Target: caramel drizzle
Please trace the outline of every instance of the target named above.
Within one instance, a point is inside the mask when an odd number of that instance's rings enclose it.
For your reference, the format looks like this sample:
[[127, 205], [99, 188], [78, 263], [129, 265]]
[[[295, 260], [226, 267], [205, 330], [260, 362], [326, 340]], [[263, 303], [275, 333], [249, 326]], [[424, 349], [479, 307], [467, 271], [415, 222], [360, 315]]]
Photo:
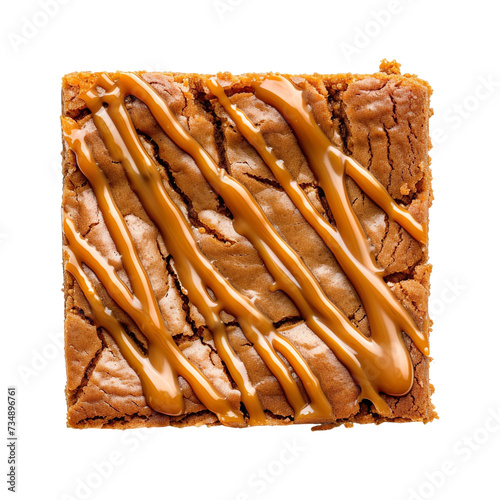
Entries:
[[[272, 86], [274, 98], [281, 90], [280, 101], [271, 98], [259, 89], [275, 81], [270, 79], [255, 85], [257, 97], [271, 104], [290, 120], [309, 158], [311, 168], [316, 177], [322, 180], [321, 184], [330, 203], [333, 216], [338, 226], [338, 230], [326, 221], [316, 209], [304, 191], [267, 144], [260, 131], [250, 120], [226, 95], [223, 88], [214, 76], [208, 82], [208, 87], [233, 121], [240, 132], [259, 154], [299, 211], [332, 252], [358, 293], [365, 308], [372, 334], [373, 343], [381, 345], [383, 352], [391, 352], [391, 348], [399, 338], [401, 347], [405, 348], [401, 341], [400, 330], [406, 331], [415, 342], [418, 348], [427, 354], [427, 339], [423, 336], [406, 310], [393, 294], [381, 276], [380, 270], [373, 268], [374, 257], [372, 249], [369, 258], [365, 252], [367, 245], [363, 244], [367, 239], [360, 225], [351, 225], [354, 215], [345, 190], [344, 166], [348, 158], [333, 147], [314, 120], [303, 99], [302, 92], [289, 81], [281, 77], [275, 77], [279, 85]], [[387, 202], [388, 193], [377, 180], [362, 183], [370, 186], [367, 195], [376, 199], [386, 208], [389, 217], [399, 220], [408, 232], [419, 238], [424, 238], [423, 227], [413, 219], [405, 209], [397, 205], [397, 210]], [[350, 171], [355, 172], [355, 180], [373, 178], [369, 173], [349, 157]], [[401, 395], [405, 390], [405, 385], [393, 393]], [[346, 226], [351, 234], [341, 235]], [[399, 347], [397, 357], [402, 351]], [[341, 193], [340, 200], [335, 198]], [[401, 384], [407, 383], [400, 379]]]
[[[427, 231], [425, 226], [416, 221], [406, 209], [397, 204], [382, 184], [368, 171], [352, 158], [344, 154], [337, 148], [333, 146], [317, 124], [311, 111], [304, 98], [302, 90], [296, 86], [289, 80], [280, 76], [273, 76], [254, 84], [255, 96], [276, 108], [292, 128], [320, 184], [325, 191], [330, 208], [342, 213], [342, 222], [337, 222], [339, 233], [346, 237], [346, 244], [353, 248], [353, 252], [368, 268], [375, 262], [373, 250], [348, 200], [345, 185], [345, 175], [350, 176], [366, 194], [396, 222], [421, 244], [427, 244]], [[375, 273], [380, 271], [376, 265]]]
[[[90, 91], [85, 98], [94, 115], [94, 121], [115, 160], [121, 161], [132, 185], [148, 213], [158, 226], [172, 254], [179, 277], [191, 300], [204, 316], [213, 334], [217, 349], [242, 393], [242, 399], [249, 412], [251, 425], [266, 423], [255, 389], [249, 383], [244, 365], [236, 358], [225, 357], [226, 353], [232, 353], [219, 313], [223, 309], [235, 315], [243, 331], [279, 381], [295, 412], [295, 418], [299, 421], [308, 421], [311, 417], [329, 420], [333, 418], [330, 405], [323, 393], [317, 379], [293, 345], [277, 333], [272, 324], [248, 299], [232, 288], [198, 249], [190, 225], [163, 188], [157, 168], [142, 146], [124, 106], [123, 99], [114, 99], [108, 95], [99, 97], [97, 93]], [[311, 401], [310, 405], [305, 402], [287, 367], [277, 355], [275, 350], [284, 356], [301, 379]], [[100, 87], [108, 87], [114, 83], [103, 78], [98, 82]], [[212, 301], [207, 288], [213, 291], [221, 300]], [[118, 135], [125, 140], [115, 147], [115, 139]], [[126, 248], [119, 252], [130, 250]]]
[[158, 358], [153, 354], [156, 344], [151, 343], [148, 347], [149, 355], [144, 355], [138, 347], [129, 337], [120, 323], [109, 309], [105, 307], [83, 269], [82, 264], [67, 245], [66, 250], [66, 270], [74, 276], [85, 296], [90, 306], [95, 324], [107, 330], [112, 336], [129, 365], [136, 371], [141, 381], [145, 398], [148, 405], [153, 408], [157, 408], [164, 413], [172, 414], [177, 411], [181, 414], [180, 406], [169, 405], [169, 401], [177, 399], [178, 392], [172, 392], [171, 388], [177, 384], [169, 364], [165, 364], [161, 371], [154, 366], [150, 358], [154, 359]]
[[[242, 415], [233, 411], [229, 404], [213, 387], [203, 374], [183, 356], [163, 321], [150, 281], [137, 253], [127, 226], [114, 200], [108, 183], [102, 171], [97, 165], [84, 139], [84, 133], [75, 122], [64, 118], [63, 125], [64, 137], [69, 147], [75, 152], [79, 168], [91, 183], [106, 224], [116, 246], [122, 257], [124, 267], [130, 278], [134, 295], [118, 276], [115, 270], [100, 253], [79, 234], [73, 221], [68, 214], [64, 214], [63, 227], [68, 243], [66, 249], [67, 255], [66, 268], [78, 281], [90, 305], [96, 323], [111, 334], [121, 349], [122, 354], [140, 376], [148, 404], [158, 411], [174, 416], [183, 415], [184, 404], [178, 383], [178, 375], [183, 376], [196, 390], [196, 394], [205, 406], [216, 414], [220, 420], [228, 425], [245, 425]], [[84, 278], [81, 266], [82, 261], [94, 272], [112, 298], [134, 321], [149, 341], [148, 357], [140, 356], [125, 345], [123, 328], [109, 310], [103, 311], [103, 307], [89, 280]]]
[[[361, 389], [360, 398], [370, 399], [380, 413], [388, 414], [389, 410], [379, 392], [400, 396], [406, 394], [411, 388], [413, 377], [413, 367], [400, 332], [385, 331], [385, 322], [379, 328], [381, 334], [375, 332], [367, 339], [328, 299], [312, 274], [297, 254], [284, 242], [247, 189], [218, 166], [207, 152], [182, 127], [161, 97], [146, 82], [135, 74], [120, 74], [117, 84], [124, 94], [133, 94], [146, 104], [161, 127], [176, 145], [192, 156], [203, 174], [212, 187], [225, 201], [226, 205], [233, 214], [235, 229], [249, 240], [257, 250], [266, 266], [276, 281], [276, 289], [282, 289], [294, 302], [308, 325], [335, 353], [348, 368]], [[413, 324], [405, 325], [405, 329], [418, 345], [425, 349], [426, 339]], [[366, 237], [355, 233], [353, 239], [369, 248]], [[367, 267], [373, 262], [373, 255], [369, 254], [364, 260]], [[347, 228], [348, 234], [356, 230]], [[358, 254], [363, 255], [362, 247]], [[350, 226], [344, 222], [343, 227]]]
[[[291, 297], [309, 326], [333, 351], [349, 370], [361, 388], [360, 398], [370, 399], [380, 414], [391, 414], [379, 391], [401, 396], [410, 390], [413, 378], [413, 368], [399, 330], [403, 327], [425, 354], [427, 339], [418, 331], [406, 312], [394, 298], [379, 275], [371, 247], [356, 218], [340, 203], [344, 220], [338, 223], [338, 232], [303, 200], [303, 193], [294, 181], [283, 177], [293, 200], [311, 224], [338, 254], [344, 255], [344, 262], [357, 289], [366, 286], [389, 303], [378, 316], [373, 312], [381, 305], [370, 297], [365, 307], [378, 322], [371, 326], [372, 336], [366, 339], [327, 298], [316, 280], [297, 254], [283, 241], [246, 188], [217, 166], [208, 153], [182, 127], [161, 97], [143, 80], [135, 74], [121, 73], [115, 83], [103, 74], [96, 85], [85, 97], [99, 132], [114, 159], [122, 163], [133, 188], [170, 248], [178, 273], [191, 301], [200, 309], [214, 335], [219, 354], [228, 359], [228, 368], [256, 417], [250, 423], [263, 423], [262, 416], [255, 403], [256, 395], [243, 375], [244, 365], [233, 357], [218, 313], [223, 309], [236, 316], [242, 329], [281, 384], [298, 420], [308, 417], [332, 419], [331, 409], [315, 377], [293, 346], [275, 332], [269, 320], [258, 311], [249, 300], [232, 288], [197, 248], [190, 225], [166, 193], [155, 165], [141, 144], [124, 104], [124, 96], [132, 94], [144, 102], [167, 135], [182, 149], [193, 157], [205, 177], [215, 191], [225, 199], [226, 204], [233, 214], [235, 229], [251, 241], [276, 281], [275, 289], [282, 289]], [[337, 175], [327, 175], [328, 203], [338, 210], [332, 191], [344, 185], [344, 164], [361, 187], [375, 192], [372, 197], [412, 234], [418, 234], [418, 225], [406, 211], [395, 203], [382, 186], [351, 159], [345, 159], [339, 171], [338, 164], [330, 159], [328, 164]], [[308, 139], [300, 142], [318, 177], [317, 168], [319, 156], [340, 158], [331, 144], [324, 150], [324, 142], [314, 129], [305, 127]], [[287, 369], [286, 376], [279, 368], [280, 359], [273, 358], [268, 342], [286, 357], [303, 382], [311, 403], [306, 405]], [[256, 92], [271, 101], [274, 89], [268, 80], [256, 84]], [[96, 269], [95, 256], [85, 255], [85, 261], [96, 273], [106, 287], [110, 286]], [[286, 172], [279, 160], [268, 157], [282, 172]], [[116, 301], [128, 312], [134, 304]], [[215, 301], [209, 296], [207, 286], [216, 295]], [[102, 87], [106, 92], [99, 96], [96, 86]], [[311, 116], [305, 124], [316, 125]], [[347, 244], [338, 235], [347, 234]], [[112, 267], [108, 273], [118, 279]], [[190, 382], [197, 394], [196, 381]], [[249, 127], [247, 135], [257, 134]], [[310, 148], [319, 146], [316, 154]], [[258, 150], [261, 155], [263, 150], [260, 143]]]
[[[64, 233], [68, 241], [66, 250], [68, 257], [66, 267], [69, 272], [75, 271], [74, 277], [78, 278], [78, 269], [71, 265], [71, 254], [75, 255], [77, 263], [84, 262], [93, 271], [104, 286], [112, 299], [130, 316], [153, 345], [148, 354], [151, 364], [166, 381], [158, 388], [152, 378], [143, 377], [146, 383], [145, 391], [149, 391], [148, 398], [155, 409], [172, 416], [183, 415], [184, 405], [177, 379], [179, 374], [197, 389], [196, 394], [205, 406], [217, 415], [221, 422], [230, 425], [245, 425], [242, 415], [231, 408], [227, 400], [218, 393], [200, 371], [185, 358], [173, 340], [166, 326], [160, 327], [154, 323], [135, 296], [130, 291], [116, 273], [115, 268], [108, 264], [105, 258], [79, 234], [71, 218], [66, 213], [63, 220]], [[99, 310], [92, 310], [99, 327], [114, 326], [110, 323], [100, 322]], [[120, 333], [113, 328], [110, 333], [115, 337]], [[91, 301], [90, 306], [95, 305], [95, 301]], [[124, 356], [130, 355], [125, 351]]]

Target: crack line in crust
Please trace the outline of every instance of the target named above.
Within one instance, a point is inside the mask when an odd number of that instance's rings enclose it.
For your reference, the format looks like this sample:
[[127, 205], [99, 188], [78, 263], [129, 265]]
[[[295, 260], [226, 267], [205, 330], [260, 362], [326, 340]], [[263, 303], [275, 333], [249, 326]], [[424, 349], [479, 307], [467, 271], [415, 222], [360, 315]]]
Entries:
[[192, 225], [205, 234], [209, 234], [226, 245], [231, 246], [236, 242], [227, 238], [215, 229], [210, 227], [199, 219], [197, 212], [194, 210], [192, 201], [178, 186], [168, 164], [160, 155], [158, 145], [151, 137], [140, 131], [136, 131], [143, 139], [151, 145], [154, 151], [154, 158], [158, 164], [162, 166], [168, 178], [170, 187], [178, 194], [186, 206], [189, 219]]

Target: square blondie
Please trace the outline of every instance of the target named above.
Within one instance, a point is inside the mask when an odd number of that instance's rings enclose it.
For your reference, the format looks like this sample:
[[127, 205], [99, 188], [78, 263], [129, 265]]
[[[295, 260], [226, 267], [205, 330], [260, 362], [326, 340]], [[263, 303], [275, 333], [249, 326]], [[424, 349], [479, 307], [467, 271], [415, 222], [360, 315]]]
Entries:
[[428, 336], [431, 324], [428, 313], [429, 274], [427, 243], [428, 213], [432, 199], [429, 149], [430, 85], [414, 76], [400, 74], [398, 63], [383, 61], [379, 72], [371, 75], [188, 74], [176, 73], [73, 73], [63, 77], [62, 100], [63, 157], [63, 220], [67, 421], [70, 428], [126, 428], [150, 426], [315, 424], [317, 429], [360, 423], [430, 421], [436, 416], [430, 398]]

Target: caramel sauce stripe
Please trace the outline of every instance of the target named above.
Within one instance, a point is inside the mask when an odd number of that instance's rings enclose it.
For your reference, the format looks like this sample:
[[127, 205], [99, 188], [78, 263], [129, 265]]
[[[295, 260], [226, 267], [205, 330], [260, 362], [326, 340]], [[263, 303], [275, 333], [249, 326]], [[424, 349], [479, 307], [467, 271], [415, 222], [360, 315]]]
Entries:
[[[333, 146], [316, 122], [310, 108], [307, 104], [302, 90], [287, 78], [276, 75], [254, 83], [255, 95], [264, 102], [271, 105], [279, 111], [294, 131], [313, 171], [322, 185], [336, 185], [334, 173], [337, 173], [341, 182], [347, 173], [359, 186], [387, 215], [401, 226], [414, 238], [422, 244], [427, 244], [427, 234], [426, 227], [415, 220], [407, 210], [396, 203], [387, 190], [371, 173], [351, 157], [347, 156], [337, 148]], [[350, 231], [346, 231], [347, 243], [356, 244], [359, 248], [359, 255], [364, 256], [363, 248], [367, 248], [369, 253], [373, 252], [359, 222], [347, 228], [356, 232], [355, 236], [350, 236]], [[338, 182], [338, 193], [330, 189], [329, 196], [333, 201], [335, 194], [342, 197], [346, 194], [342, 184]], [[350, 214], [344, 214], [343, 218], [357, 218], [351, 208], [344, 207]], [[214, 78], [208, 83], [217, 88], [218, 82]], [[365, 257], [366, 263], [373, 262], [373, 255]], [[335, 200], [330, 205], [337, 205]]]
[[[365, 265], [354, 256], [339, 232], [318, 213], [303, 190], [293, 178], [282, 161], [277, 158], [272, 150], [267, 144], [259, 130], [254, 126], [245, 113], [230, 101], [215, 77], [208, 81], [208, 88], [218, 100], [245, 139], [251, 144], [268, 166], [277, 180], [306, 220], [316, 231], [330, 249], [357, 291], [365, 308], [372, 333], [372, 341], [382, 345], [381, 355], [398, 342], [398, 358], [405, 348], [399, 331], [405, 330], [421, 350], [426, 352], [427, 340], [421, 333], [406, 310], [393, 294], [379, 272], [374, 272], [371, 263], [372, 259]], [[409, 366], [400, 365], [393, 374], [400, 382], [399, 394], [405, 392], [406, 384], [414, 377]], [[313, 124], [315, 133], [322, 136], [325, 153], [329, 153], [331, 145], [314, 121], [304, 102], [301, 109], [308, 113], [309, 123]], [[332, 210], [335, 221], [344, 220], [351, 206], [345, 197], [341, 210]], [[282, 100], [288, 104], [294, 100], [289, 95], [291, 91], [302, 99], [301, 91], [293, 87], [290, 81], [286, 81], [288, 95]], [[412, 223], [418, 224], [405, 209], [400, 208]], [[304, 122], [304, 117], [293, 116], [293, 123], [296, 128], [300, 117]], [[343, 171], [340, 180], [336, 180], [337, 185], [345, 183]], [[349, 246], [354, 247], [359, 240], [359, 234]], [[372, 183], [376, 189], [385, 191], [380, 184]], [[329, 161], [327, 154], [323, 154], [324, 164]], [[372, 195], [382, 200], [383, 196], [377, 193]], [[406, 369], [406, 376], [397, 375]], [[326, 171], [332, 175], [333, 167]], [[322, 157], [321, 152], [316, 152], [317, 157]], [[318, 168], [313, 168], [313, 173], [317, 174]], [[380, 364], [388, 374], [388, 368]], [[388, 216], [393, 217], [392, 209]], [[314, 148], [318, 142], [315, 137]], [[283, 112], [282, 105], [278, 111]], [[346, 157], [341, 158], [345, 163]], [[356, 162], [351, 160], [352, 166]]]
[[[67, 118], [63, 118], [62, 125], [65, 141], [75, 154], [79, 169], [91, 184], [99, 207], [112, 237], [121, 255], [125, 270], [131, 281], [132, 288], [145, 314], [149, 314], [151, 320], [157, 328], [164, 328], [163, 320], [157, 304], [151, 284], [140, 260], [125, 222], [113, 199], [109, 185], [102, 171], [98, 166], [84, 140], [85, 134], [74, 120]], [[179, 389], [177, 381], [177, 375], [173, 373], [165, 373], [171, 387], [171, 402], [167, 404], [168, 398], [157, 398], [163, 402], [163, 412], [173, 415], [181, 414], [183, 410], [183, 402], [179, 395]], [[143, 384], [146, 388], [146, 392], [155, 390], [151, 384]], [[157, 344], [152, 342], [149, 347], [149, 351], [154, 351]], [[164, 364], [160, 359], [152, 354], [152, 358], [157, 360]], [[153, 395], [148, 398], [153, 401]], [[155, 403], [158, 408], [159, 403]]]
[[[400, 329], [407, 331], [423, 350], [424, 339], [406, 310], [396, 298], [378, 272], [373, 272], [372, 267], [367, 267], [357, 260], [346, 245], [340, 234], [316, 209], [304, 191], [287, 170], [282, 160], [278, 159], [272, 150], [266, 143], [260, 131], [252, 123], [243, 111], [233, 104], [225, 94], [221, 85], [217, 81], [215, 77], [208, 81], [208, 88], [216, 97], [245, 139], [251, 144], [268, 166], [275, 177], [302, 215], [318, 234], [332, 252], [344, 271], [355, 287], [362, 300], [363, 304], [375, 305], [369, 309], [372, 317], [382, 308], [394, 316], [394, 321]], [[377, 297], [376, 301], [369, 300], [373, 296]], [[409, 217], [413, 220], [406, 210], [402, 209]], [[390, 211], [389, 216], [394, 215]]]
[[[222, 422], [231, 425], [245, 425], [242, 415], [232, 410], [229, 404], [212, 386], [199, 370], [184, 357], [166, 329], [156, 329], [150, 319], [145, 315], [141, 305], [117, 275], [115, 269], [107, 263], [106, 259], [79, 234], [72, 219], [66, 215], [63, 220], [64, 233], [68, 241], [68, 248], [95, 273], [100, 282], [104, 285], [110, 296], [134, 321], [148, 340], [160, 347], [164, 358], [163, 366], [167, 381], [169, 377], [169, 371], [176, 367], [179, 375], [183, 377], [192, 385], [195, 392], [204, 405], [216, 414]], [[174, 377], [175, 390], [168, 393], [173, 395], [174, 401], [160, 399], [157, 406], [167, 414], [174, 416], [183, 414], [184, 409], [182, 395], [178, 387], [178, 380]], [[154, 349], [149, 354], [151, 358], [154, 354], [159, 354], [158, 350]], [[161, 362], [156, 362], [154, 366], [159, 366]]]
[[[105, 307], [100, 299], [91, 282], [83, 270], [81, 263], [76, 257], [70, 247], [66, 247], [66, 269], [76, 280], [90, 306], [95, 325], [104, 328], [113, 338], [127, 362], [139, 376], [147, 404], [151, 407], [159, 407], [165, 412], [172, 413], [176, 410], [164, 403], [176, 398], [176, 393], [172, 393], [172, 387], [171, 382], [175, 374], [170, 371], [168, 365], [161, 371], [157, 370], [153, 365], [149, 357], [144, 355], [126, 333], [123, 327], [110, 310]], [[152, 344], [148, 348], [151, 353]]]
[[[333, 420], [331, 406], [323, 393], [317, 379], [296, 349], [276, 332], [271, 322], [249, 300], [229, 285], [197, 247], [191, 227], [181, 212], [165, 191], [156, 166], [143, 147], [126, 110], [123, 99], [124, 95], [120, 96], [113, 82], [102, 77], [97, 84], [108, 92], [100, 96], [93, 90], [84, 97], [93, 114], [94, 122], [114, 160], [121, 162], [134, 189], [148, 214], [158, 227], [173, 257], [181, 283], [187, 289], [189, 298], [205, 318], [222, 352], [224, 347], [230, 348], [219, 314], [220, 310], [224, 309], [236, 316], [242, 330], [278, 380], [295, 412], [295, 421]], [[276, 351], [285, 356], [301, 379], [311, 401], [310, 405], [304, 400], [296, 383]], [[241, 362], [232, 364], [228, 362], [228, 367], [236, 382], [246, 371]], [[215, 302], [209, 298], [207, 287], [213, 291], [217, 298]], [[254, 417], [255, 423], [264, 423], [264, 415]], [[256, 398], [255, 390], [247, 390], [249, 396]], [[253, 406], [244, 402], [250, 414]]]
[[[316, 334], [325, 341], [347, 367], [362, 390], [360, 397], [367, 397], [367, 391], [372, 395], [382, 392], [398, 396], [406, 394], [411, 388], [413, 381], [413, 367], [401, 334], [394, 326], [387, 327], [386, 314], [380, 314], [380, 333], [368, 339], [355, 328], [345, 316], [328, 299], [312, 274], [299, 257], [281, 238], [246, 188], [220, 168], [201, 146], [180, 124], [164, 101], [151, 86], [135, 74], [123, 73], [118, 76], [114, 93], [119, 86], [123, 95], [132, 94], [146, 104], [161, 127], [176, 145], [193, 157], [201, 171], [214, 190], [225, 200], [226, 205], [233, 214], [235, 229], [249, 240], [258, 251], [263, 261], [279, 287], [292, 298], [307, 323]], [[346, 244], [363, 262], [366, 267], [371, 266], [374, 273], [379, 271], [375, 266], [370, 244], [363, 232], [356, 229], [360, 222], [347, 212], [340, 224], [343, 233], [348, 233]], [[323, 175], [330, 192], [334, 194], [335, 208], [342, 213], [343, 168], [332, 156], [330, 166], [337, 171], [335, 176]], [[387, 414], [389, 410], [380, 396], [369, 396], [379, 412]], [[324, 137], [312, 128], [314, 143], [318, 143], [318, 155], [325, 154], [322, 142]], [[332, 155], [335, 151], [329, 142], [325, 152]]]
[[[64, 231], [72, 253], [77, 255], [79, 260], [83, 260], [97, 275], [110, 295], [132, 318], [149, 341], [147, 363], [159, 369], [153, 373], [144, 363], [140, 370], [135, 369], [139, 375], [146, 370], [145, 374], [141, 379], [146, 397], [151, 407], [161, 412], [174, 416], [183, 414], [184, 410], [183, 398], [178, 385], [178, 373], [172, 369], [177, 366], [180, 374], [193, 383], [195, 392], [208, 408], [220, 416], [221, 420], [229, 424], [244, 425], [243, 417], [235, 413], [221, 395], [213, 388], [211, 384], [182, 354], [172, 338], [162, 318], [148, 277], [141, 263], [125, 222], [113, 199], [109, 185], [102, 172], [95, 162], [83, 138], [84, 134], [73, 120], [65, 119], [63, 126], [65, 140], [76, 156], [79, 168], [91, 183], [106, 224], [122, 257], [125, 268], [133, 286], [135, 292], [142, 300], [133, 295], [102, 256], [78, 234], [74, 223], [66, 213], [63, 221]], [[140, 360], [133, 359], [127, 350], [121, 350], [125, 358], [134, 369]], [[159, 372], [164, 379], [161, 383], [157, 374], [154, 378], [155, 383], [145, 375]], [[106, 324], [112, 328], [111, 334], [116, 333], [116, 326], [108, 320]], [[94, 315], [99, 315], [92, 306], [97, 303], [89, 300]], [[73, 263], [72, 267], [77, 273], [76, 279], [79, 271]], [[71, 265], [71, 261], [67, 261], [66, 268]], [[166, 382], [169, 390], [164, 390]]]

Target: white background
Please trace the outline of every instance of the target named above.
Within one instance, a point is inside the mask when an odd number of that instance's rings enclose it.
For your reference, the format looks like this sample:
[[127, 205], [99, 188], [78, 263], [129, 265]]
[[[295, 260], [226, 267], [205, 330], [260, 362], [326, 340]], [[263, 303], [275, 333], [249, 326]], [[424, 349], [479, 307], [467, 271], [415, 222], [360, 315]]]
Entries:
[[[2, 437], [6, 434], [6, 386], [12, 384], [18, 387], [19, 466], [17, 498], [173, 498], [215, 500], [333, 498], [346, 499], [499, 498], [498, 467], [500, 462], [499, 313], [498, 219], [500, 78], [498, 12], [494, 1], [379, 0], [372, 2], [238, 0], [142, 1], [52, 0], [52, 13], [44, 16], [39, 0], [7, 1], [1, 4], [1, 71], [0, 290], [2, 347]], [[237, 430], [215, 428], [133, 431], [67, 430], [64, 394], [65, 372], [60, 341], [63, 312], [60, 221], [60, 78], [65, 73], [78, 70], [166, 70], [190, 72], [242, 71], [323, 72], [374, 72], [383, 57], [401, 62], [403, 72], [416, 73], [434, 86], [432, 131], [435, 138], [432, 152], [435, 199], [431, 214], [430, 255], [434, 268], [431, 303], [435, 325], [431, 340], [431, 379], [437, 388], [433, 399], [441, 419], [430, 424], [363, 426], [313, 434], [307, 426]], [[7, 448], [2, 445], [0, 490], [6, 491]], [[27, 33], [28, 21], [35, 21], [41, 26]], [[289, 446], [296, 450], [295, 455], [282, 452]]]

